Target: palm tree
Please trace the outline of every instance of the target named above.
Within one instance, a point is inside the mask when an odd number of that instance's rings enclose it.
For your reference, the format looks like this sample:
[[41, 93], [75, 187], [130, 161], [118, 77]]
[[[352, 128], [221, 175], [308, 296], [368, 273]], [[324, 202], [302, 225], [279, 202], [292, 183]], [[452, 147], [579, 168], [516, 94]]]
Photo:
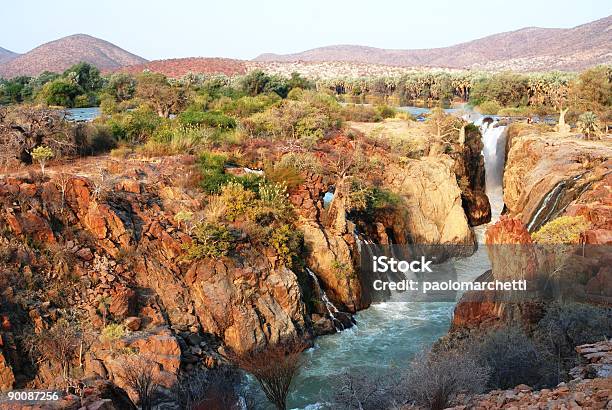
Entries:
[[580, 131], [589, 139], [593, 136], [598, 134], [600, 125], [597, 117], [592, 111], [588, 111], [579, 116], [579, 120], [577, 124]]

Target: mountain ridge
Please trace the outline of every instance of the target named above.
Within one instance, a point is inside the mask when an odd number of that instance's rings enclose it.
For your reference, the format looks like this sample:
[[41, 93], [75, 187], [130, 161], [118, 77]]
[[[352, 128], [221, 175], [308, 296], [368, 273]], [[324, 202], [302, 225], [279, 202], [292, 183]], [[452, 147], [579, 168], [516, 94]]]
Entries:
[[125, 66], [146, 63], [146, 59], [129, 52], [105, 40], [85, 34], [75, 34], [45, 43], [0, 65], [0, 76], [7, 78], [23, 75], [35, 76], [45, 71], [61, 72], [79, 62], [83, 61], [93, 64], [102, 71], [113, 70]]
[[437, 48], [404, 50], [405, 49], [386, 49], [368, 46], [350, 45], [334, 45], [315, 48], [297, 53], [285, 54], [263, 53], [253, 61], [306, 61], [311, 62], [334, 61], [343, 61], [402, 66], [420, 66], [469, 69], [473, 68], [504, 69], [517, 69], [522, 72], [529, 68], [537, 70], [544, 69], [577, 70], [599, 64], [612, 62], [612, 15], [571, 28], [552, 28], [526, 27], [511, 31], [495, 34], [455, 45]]
[[0, 47], [0, 64], [10, 61], [18, 56], [19, 56], [19, 54], [7, 49]]

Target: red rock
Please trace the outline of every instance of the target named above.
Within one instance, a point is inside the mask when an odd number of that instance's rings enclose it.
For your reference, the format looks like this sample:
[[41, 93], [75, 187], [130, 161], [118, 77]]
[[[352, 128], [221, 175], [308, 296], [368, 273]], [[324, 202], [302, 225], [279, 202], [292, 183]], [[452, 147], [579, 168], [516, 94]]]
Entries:
[[[15, 383], [15, 378], [13, 372], [11, 368], [7, 362], [3, 354], [1, 348], [0, 344], [0, 392], [10, 391], [13, 387], [14, 381]], [[0, 339], [2, 338], [0, 334]]]
[[94, 258], [93, 254], [89, 248], [82, 248], [76, 252], [76, 255], [83, 260], [88, 261], [94, 260], [92, 259]]
[[140, 329], [141, 323], [141, 318], [132, 316], [125, 319], [124, 323], [127, 329], [131, 330], [132, 331], [136, 331]]

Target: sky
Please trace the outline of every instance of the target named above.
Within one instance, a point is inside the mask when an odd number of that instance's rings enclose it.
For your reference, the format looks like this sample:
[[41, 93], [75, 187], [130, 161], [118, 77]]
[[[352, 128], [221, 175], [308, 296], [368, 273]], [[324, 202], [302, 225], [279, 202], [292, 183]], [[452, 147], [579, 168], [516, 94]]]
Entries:
[[612, 14], [612, 0], [368, 0], [170, 0], [97, 0], [93, 1], [73, 0], [0, 0], [0, 13], [3, 17], [0, 26], [0, 46], [21, 54], [43, 43], [76, 33], [83, 33], [104, 39], [149, 60], [154, 59], [203, 56], [251, 59], [264, 52], [291, 53], [332, 44], [354, 44], [385, 48], [409, 49], [443, 47], [501, 32], [532, 26], [568, 28], [601, 18]]

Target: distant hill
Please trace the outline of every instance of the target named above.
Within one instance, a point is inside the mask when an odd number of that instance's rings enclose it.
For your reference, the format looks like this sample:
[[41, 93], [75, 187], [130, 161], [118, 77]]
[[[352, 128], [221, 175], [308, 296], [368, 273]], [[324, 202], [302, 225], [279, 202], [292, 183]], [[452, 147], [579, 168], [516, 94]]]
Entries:
[[44, 71], [60, 72], [81, 61], [85, 61], [94, 65], [103, 71], [113, 70], [123, 66], [145, 63], [147, 60], [124, 50], [109, 42], [84, 34], [76, 34], [43, 44], [24, 54], [19, 55], [9, 61], [0, 64], [0, 76], [10, 78], [21, 75], [37, 75]]
[[19, 54], [16, 53], [6, 49], [0, 47], [0, 64], [7, 62], [17, 57]]
[[448, 47], [431, 49], [409, 50], [384, 49], [352, 45], [339, 45], [317, 48], [299, 53], [283, 55], [271, 54], [261, 54], [254, 61], [307, 61], [311, 62], [332, 61], [347, 61], [400, 66], [418, 66], [499, 70], [535, 71], [546, 70], [579, 70], [599, 64], [612, 63], [612, 15], [592, 22], [569, 29], [547, 28], [532, 27], [494, 35]]
[[141, 64], [120, 68], [119, 71], [127, 72], [135, 74], [147, 70], [162, 73], [169, 77], [179, 78], [190, 72], [195, 73], [224, 74], [229, 76], [243, 74], [246, 72], [246, 66], [244, 61], [222, 58], [207, 58], [197, 57], [195, 58], [182, 58], [176, 59], [156, 60]]

